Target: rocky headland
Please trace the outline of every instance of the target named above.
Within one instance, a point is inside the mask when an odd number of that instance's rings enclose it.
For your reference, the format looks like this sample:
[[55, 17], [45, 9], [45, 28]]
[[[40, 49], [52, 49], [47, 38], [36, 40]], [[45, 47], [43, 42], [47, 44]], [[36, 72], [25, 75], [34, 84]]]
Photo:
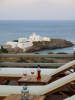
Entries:
[[43, 41], [33, 42], [33, 46], [26, 48], [26, 51], [27, 53], [32, 52], [44, 50], [51, 49], [49, 50], [53, 49], [62, 48], [68, 47], [72, 47], [74, 44], [72, 42], [62, 39], [55, 39], [51, 38], [51, 41]]
[[10, 52], [16, 52], [21, 53], [26, 52], [24, 53], [29, 53], [37, 51], [45, 50], [50, 49], [50, 50], [53, 49], [64, 48], [68, 47], [72, 47], [74, 44], [72, 42], [62, 39], [55, 39], [51, 38], [51, 41], [43, 41], [33, 42], [33, 46], [26, 48], [25, 52], [23, 49], [17, 47], [15, 48], [8, 48], [6, 49]]

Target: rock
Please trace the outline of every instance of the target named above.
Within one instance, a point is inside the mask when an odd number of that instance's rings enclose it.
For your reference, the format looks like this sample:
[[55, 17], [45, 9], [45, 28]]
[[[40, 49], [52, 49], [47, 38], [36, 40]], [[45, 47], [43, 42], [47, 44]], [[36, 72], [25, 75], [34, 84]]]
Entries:
[[17, 47], [15, 48], [8, 48], [6, 49], [10, 52], [17, 52], [15, 53], [19, 52], [17, 53], [23, 53], [23, 49]]
[[43, 50], [50, 49], [56, 49], [61, 48], [70, 47], [74, 45], [72, 42], [62, 39], [51, 39], [51, 41], [43, 41], [33, 42], [33, 46], [28, 48], [26, 48], [26, 51], [27, 53], [32, 52]]

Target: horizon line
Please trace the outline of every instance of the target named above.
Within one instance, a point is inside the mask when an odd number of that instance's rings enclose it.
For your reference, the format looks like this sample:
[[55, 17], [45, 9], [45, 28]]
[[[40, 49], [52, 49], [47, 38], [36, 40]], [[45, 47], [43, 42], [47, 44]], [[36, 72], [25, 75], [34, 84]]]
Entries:
[[11, 19], [12, 20], [8, 19], [10, 20], [3, 19], [1, 20], [0, 18], [0, 21], [74, 21], [75, 19], [65, 20], [67, 19], [63, 20], [64, 19], [60, 20], [21, 20], [13, 19], [15, 20]]

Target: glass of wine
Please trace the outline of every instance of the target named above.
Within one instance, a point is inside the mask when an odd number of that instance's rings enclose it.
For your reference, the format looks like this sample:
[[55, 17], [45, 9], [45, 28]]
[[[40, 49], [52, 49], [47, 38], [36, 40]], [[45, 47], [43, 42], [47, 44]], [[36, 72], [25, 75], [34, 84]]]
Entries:
[[30, 71], [32, 75], [31, 79], [32, 77], [33, 79], [33, 74], [35, 73], [35, 69], [31, 69]]
[[[22, 78], [25, 78], [27, 75], [27, 71], [23, 71], [23, 75], [24, 77]], [[23, 80], [27, 80], [28, 79], [24, 79]]]

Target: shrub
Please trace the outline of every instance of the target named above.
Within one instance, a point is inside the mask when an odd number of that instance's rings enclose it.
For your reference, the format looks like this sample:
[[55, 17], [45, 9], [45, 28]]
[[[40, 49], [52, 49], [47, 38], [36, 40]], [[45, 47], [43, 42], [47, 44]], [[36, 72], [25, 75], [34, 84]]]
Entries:
[[50, 59], [50, 63], [56, 63], [54, 60]]
[[46, 54], [55, 54], [53, 52], [49, 52]]
[[22, 62], [20, 59], [15, 62]]
[[6, 49], [2, 47], [1, 48], [1, 52], [7, 53], [10, 52]]
[[59, 52], [56, 54], [67, 54], [69, 53], [63, 52]]
[[14, 40], [11, 42], [18, 42], [18, 40]]
[[38, 54], [40, 53], [36, 53], [34, 54]]
[[32, 59], [32, 62], [35, 63], [57, 63], [55, 61], [51, 59], [49, 60], [42, 58], [41, 59], [41, 60]]
[[22, 60], [24, 59], [20, 57], [19, 60], [15, 61], [18, 62], [26, 62], [27, 64], [27, 61], [26, 60]]
[[44, 57], [42, 57], [41, 60], [44, 60]]

